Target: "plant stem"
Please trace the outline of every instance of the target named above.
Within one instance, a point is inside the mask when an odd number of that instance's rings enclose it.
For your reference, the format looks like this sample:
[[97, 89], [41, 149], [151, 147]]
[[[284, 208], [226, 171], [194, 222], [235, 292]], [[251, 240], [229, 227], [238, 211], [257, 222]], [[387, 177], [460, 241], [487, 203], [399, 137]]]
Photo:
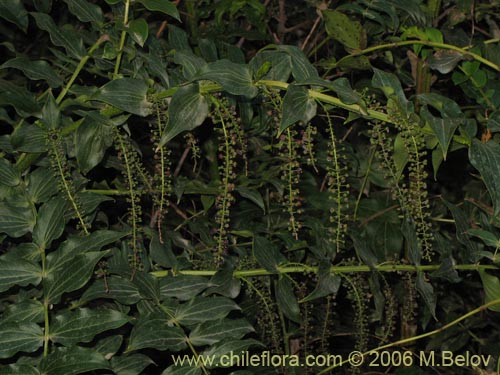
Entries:
[[130, 0], [126, 0], [125, 5], [125, 10], [123, 22], [123, 28], [121, 35], [118, 55], [117, 56], [113, 75], [113, 79], [117, 79], [120, 67], [122, 56], [126, 38], [126, 33], [127, 33], [126, 29], [128, 22], [129, 11], [130, 5]]
[[[49, 352], [49, 337], [50, 333], [49, 308], [49, 302], [46, 298], [43, 303], [44, 321], [44, 325], [43, 348], [43, 357], [47, 356]], [[41, 258], [42, 268], [42, 278], [46, 278], [46, 258], [45, 247], [43, 246], [39, 248]]]
[[475, 53], [467, 51], [470, 47], [461, 48], [450, 44], [434, 42], [430, 41], [418, 40], [407, 40], [403, 41], [390, 43], [378, 45], [354, 52], [353, 53], [342, 58], [336, 62], [335, 66], [339, 65], [346, 60], [352, 57], [363, 55], [373, 52], [385, 49], [389, 49], [409, 45], [422, 45], [442, 49], [452, 50], [460, 53], [465, 56], [469, 56], [487, 66], [497, 71], [500, 71], [500, 66], [491, 61], [490, 61]]
[[[371, 268], [365, 265], [339, 266], [331, 266], [330, 273], [340, 274], [345, 273], [349, 273], [370, 272], [374, 271], [383, 272], [405, 272], [434, 271], [439, 269], [442, 265], [418, 265], [396, 264], [380, 264]], [[234, 277], [239, 278], [263, 276], [267, 276], [275, 274], [318, 272], [318, 267], [303, 265], [299, 266], [278, 266], [275, 273], [262, 268], [235, 271], [233, 274]], [[467, 264], [455, 265], [454, 269], [459, 271], [499, 270], [499, 267], [492, 265]], [[212, 276], [216, 274], [217, 270], [176, 270], [175, 275], [182, 275]], [[173, 273], [169, 270], [151, 272], [151, 274], [157, 277], [165, 277]]]
[[101, 44], [109, 39], [108, 35], [106, 34], [100, 37], [95, 43], [95, 44], [91, 46], [87, 53], [80, 61], [67, 84], [66, 85], [55, 100], [56, 104], [60, 104], [68, 92], [81, 71], [93, 53]]
[[[396, 346], [398, 346], [409, 343], [437, 334], [446, 330], [466, 319], [492, 306], [500, 304], [500, 299], [496, 299], [482, 305], [475, 309], [463, 315], [449, 323], [435, 330], [419, 335], [407, 338], [401, 340], [377, 347], [361, 354], [364, 356], [368, 355], [374, 352]], [[317, 375], [325, 374], [330, 371], [337, 367], [340, 367], [349, 362], [349, 360], [344, 360], [319, 372]]]

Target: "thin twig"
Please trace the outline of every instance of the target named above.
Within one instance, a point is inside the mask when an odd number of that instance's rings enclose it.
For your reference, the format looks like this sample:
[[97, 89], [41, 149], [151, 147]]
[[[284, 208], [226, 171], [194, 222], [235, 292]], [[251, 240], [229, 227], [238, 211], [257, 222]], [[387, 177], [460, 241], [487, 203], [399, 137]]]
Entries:
[[[315, 21], [312, 28], [311, 29], [301, 47], [301, 50], [304, 51], [306, 46], [308, 43], [319, 24], [322, 18], [321, 10], [324, 10], [318, 6], [317, 10], [318, 12], [318, 16]], [[333, 0], [329, 0], [325, 7], [324, 3], [323, 2], [324, 9], [328, 9], [328, 8]]]
[[185, 160], [191, 149], [191, 147], [186, 147], [177, 165], [173, 175], [174, 178], [177, 177], [180, 172], [180, 171]]

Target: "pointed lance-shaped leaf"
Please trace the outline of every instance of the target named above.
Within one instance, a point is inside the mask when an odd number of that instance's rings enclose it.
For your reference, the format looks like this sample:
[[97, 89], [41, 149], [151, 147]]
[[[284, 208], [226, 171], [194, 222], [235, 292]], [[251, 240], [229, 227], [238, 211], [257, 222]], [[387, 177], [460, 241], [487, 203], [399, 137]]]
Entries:
[[98, 5], [94, 4], [87, 0], [64, 0], [68, 7], [69, 11], [73, 14], [82, 22], [94, 22], [99, 25], [103, 23], [103, 14], [101, 9]]
[[39, 368], [42, 374], [59, 375], [75, 375], [83, 373], [88, 373], [95, 370], [109, 370], [110, 366], [108, 360], [100, 353], [90, 348], [87, 348], [76, 346], [70, 348], [66, 347], [57, 347], [46, 357], [42, 358]]
[[40, 326], [34, 323], [24, 322], [20, 322], [18, 323], [10, 323], [0, 324], [0, 358], [8, 358], [19, 352], [26, 352], [30, 353], [35, 351], [41, 347], [43, 343], [43, 332]]
[[200, 74], [194, 79], [199, 80], [211, 80], [221, 85], [223, 90], [234, 95], [241, 95], [250, 98], [257, 96], [258, 90], [257, 88], [253, 83], [250, 71], [247, 65], [235, 63], [225, 59], [223, 59], [208, 64], [204, 66]]
[[483, 143], [475, 139], [473, 141], [469, 150], [469, 158], [472, 165], [480, 172], [487, 189], [490, 195], [494, 209], [494, 215], [497, 216], [500, 212], [500, 145], [494, 141], [490, 141], [486, 143]]
[[279, 135], [290, 126], [296, 122], [300, 121], [306, 124], [316, 115], [317, 108], [317, 104], [315, 100], [309, 97], [309, 90], [305, 87], [302, 86], [290, 85], [283, 100], [283, 111], [279, 129]]
[[286, 275], [281, 277], [276, 284], [275, 294], [277, 303], [284, 315], [288, 318], [300, 324], [302, 320], [299, 306], [293, 290], [292, 284]]
[[46, 82], [50, 87], [55, 88], [60, 87], [63, 83], [63, 81], [46, 61], [42, 60], [31, 60], [26, 57], [17, 57], [7, 61], [0, 66], [0, 69], [12, 68], [17, 69], [22, 71], [26, 77], [32, 80], [42, 80]]
[[51, 324], [51, 341], [67, 346], [70, 346], [80, 342], [89, 342], [98, 334], [102, 332], [120, 327], [127, 323], [129, 319], [127, 315], [118, 311], [107, 309], [92, 310], [87, 308], [82, 308], [75, 311], [68, 311], [61, 314], [57, 315]]
[[173, 2], [166, 0], [139, 0], [145, 7], [147, 9], [153, 11], [158, 11], [173, 17], [179, 21], [181, 21], [180, 16], [178, 10], [176, 6]]
[[253, 253], [258, 263], [268, 271], [274, 273], [278, 273], [277, 267], [281, 264], [287, 262], [287, 259], [282, 255], [277, 247], [270, 241], [266, 237], [256, 236], [255, 235], [253, 243]]
[[92, 100], [101, 101], [118, 108], [126, 112], [132, 113], [141, 116], [147, 116], [151, 110], [151, 104], [147, 99], [148, 85], [143, 80], [130, 78], [122, 78], [120, 79], [113, 80], [103, 86], [92, 96]]
[[189, 131], [197, 127], [203, 123], [208, 114], [208, 103], [206, 98], [200, 93], [198, 84], [197, 83], [181, 87], [173, 96], [168, 109], [168, 120], [165, 131], [162, 135], [159, 145], [163, 146], [181, 132], [185, 131]]

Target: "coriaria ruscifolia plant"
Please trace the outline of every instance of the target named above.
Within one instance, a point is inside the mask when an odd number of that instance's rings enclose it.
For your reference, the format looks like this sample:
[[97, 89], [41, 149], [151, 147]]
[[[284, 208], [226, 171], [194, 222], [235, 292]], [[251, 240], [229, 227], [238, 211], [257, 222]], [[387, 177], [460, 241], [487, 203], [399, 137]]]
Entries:
[[[500, 210], [499, 67], [495, 24], [500, 12], [491, 2], [347, 1], [332, 2], [240, 1], [65, 0], [60, 2], [25, 0], [0, 3], [2, 61], [0, 67], [0, 374], [74, 374], [274, 374], [368, 372], [367, 352], [389, 349], [417, 353], [431, 349], [492, 355], [475, 370], [486, 373], [498, 372], [499, 266]], [[365, 351], [365, 366], [350, 370], [345, 363], [293, 367], [223, 363], [224, 354], [245, 352], [283, 354], [302, 362], [310, 356]], [[381, 365], [380, 372], [430, 372], [415, 360], [403, 370]], [[442, 373], [469, 374], [472, 367], [439, 368]]]

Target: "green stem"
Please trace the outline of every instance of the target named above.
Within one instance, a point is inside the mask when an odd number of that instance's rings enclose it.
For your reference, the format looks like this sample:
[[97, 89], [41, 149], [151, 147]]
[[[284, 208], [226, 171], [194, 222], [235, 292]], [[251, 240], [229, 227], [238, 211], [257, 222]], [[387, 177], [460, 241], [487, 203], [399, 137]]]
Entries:
[[450, 44], [434, 42], [430, 41], [418, 40], [408, 40], [404, 41], [396, 42], [391, 43], [383, 44], [371, 47], [361, 50], [355, 52], [342, 58], [336, 62], [335, 66], [339, 66], [341, 64], [346, 60], [353, 57], [367, 54], [373, 52], [385, 49], [389, 49], [409, 45], [422, 45], [431, 47], [435, 48], [451, 50], [458, 52], [464, 56], [468, 56], [497, 71], [500, 71], [500, 66], [490, 61], [475, 53], [468, 51], [469, 47], [461, 48]]
[[[366, 352], [362, 354], [364, 356], [369, 355], [374, 352], [378, 351], [392, 347], [406, 344], [437, 334], [446, 330], [468, 318], [478, 313], [483, 311], [492, 306], [500, 304], [500, 299], [496, 299], [494, 300], [482, 305], [475, 309], [463, 315], [449, 323], [435, 330], [419, 335], [407, 338], [401, 340], [377, 347]], [[317, 375], [325, 374], [337, 367], [340, 367], [344, 365], [349, 362], [349, 360], [345, 360], [319, 372]]]
[[[43, 303], [44, 321], [44, 325], [43, 348], [43, 357], [46, 357], [49, 353], [49, 338], [50, 332], [49, 309], [49, 302], [46, 298]], [[46, 258], [45, 247], [40, 247], [40, 252], [42, 267], [42, 279], [46, 278]]]
[[123, 28], [120, 39], [119, 51], [117, 56], [113, 75], [113, 79], [117, 79], [119, 71], [125, 43], [127, 31], [126, 30], [128, 22], [130, 4], [130, 0], [126, 0], [125, 5], [125, 10], [123, 22]]
[[[200, 360], [199, 359], [199, 355], [195, 348], [190, 341], [186, 336], [186, 342], [196, 360], [196, 362], [200, 367], [202, 371], [205, 375], [209, 375], [209, 374], [202, 361]], [[157, 305], [171, 320], [173, 324], [177, 327], [182, 330], [183, 329], [178, 321], [168, 308], [167, 308], [158, 301], [157, 300]]]
[[47, 300], [45, 300], [43, 305], [44, 315], [44, 326], [43, 347], [43, 357], [47, 357], [49, 353], [49, 345], [50, 339], [49, 341], [50, 332], [49, 311], [49, 304]]
[[80, 61], [72, 75], [70, 79], [65, 86], [56, 99], [56, 104], [60, 104], [68, 92], [81, 71], [93, 53], [101, 44], [109, 39], [108, 35], [104, 34], [95, 43], [95, 44], [91, 46], [87, 53]]
[[[320, 101], [358, 114], [362, 116], [376, 120], [379, 120], [387, 123], [394, 124], [394, 121], [386, 113], [364, 108], [357, 104], [347, 104], [343, 102], [338, 98], [309, 88], [309, 97]], [[288, 89], [289, 84], [285, 82], [270, 80], [260, 80], [254, 83], [257, 86], [286, 90]], [[174, 87], [166, 91], [156, 94], [156, 98], [164, 98], [172, 96], [177, 91], [179, 87]], [[222, 87], [217, 84], [203, 86], [203, 92], [205, 93], [221, 91]], [[469, 141], [462, 136], [454, 135], [452, 140], [458, 143], [469, 146]], [[421, 128], [419, 129], [425, 134], [434, 135], [433, 129]]]
[[[372, 110], [368, 109], [368, 110], [363, 109], [360, 105], [356, 104], [347, 104], [343, 102], [338, 98], [310, 89], [309, 94], [310, 98], [319, 100], [322, 102], [330, 104], [359, 114], [365, 116], [385, 122], [389, 123], [393, 123], [389, 116], [385, 113]], [[289, 84], [285, 82], [278, 81], [272, 80], [261, 80], [255, 83], [258, 86], [263, 86], [267, 87], [280, 89], [284, 90], [288, 89]]]
[[[370, 272], [374, 271], [383, 272], [426, 272], [438, 270], [442, 265], [417, 265], [395, 264], [380, 264], [371, 268], [365, 265], [341, 266], [331, 266], [330, 273], [340, 274], [345, 273], [349, 273]], [[304, 266], [279, 266], [275, 268], [278, 274], [292, 273], [301, 273], [318, 272], [318, 267], [302, 265]], [[276, 272], [271, 272], [263, 268], [235, 271], [232, 276], [240, 279], [247, 277], [268, 276], [276, 274]], [[455, 265], [454, 269], [458, 271], [498, 270], [499, 267], [492, 265], [468, 264], [463, 264], [459, 265]], [[182, 275], [212, 276], [216, 274], [217, 270], [176, 270], [175, 275]], [[151, 274], [157, 277], [165, 277], [173, 273], [169, 270], [151, 272]]]

